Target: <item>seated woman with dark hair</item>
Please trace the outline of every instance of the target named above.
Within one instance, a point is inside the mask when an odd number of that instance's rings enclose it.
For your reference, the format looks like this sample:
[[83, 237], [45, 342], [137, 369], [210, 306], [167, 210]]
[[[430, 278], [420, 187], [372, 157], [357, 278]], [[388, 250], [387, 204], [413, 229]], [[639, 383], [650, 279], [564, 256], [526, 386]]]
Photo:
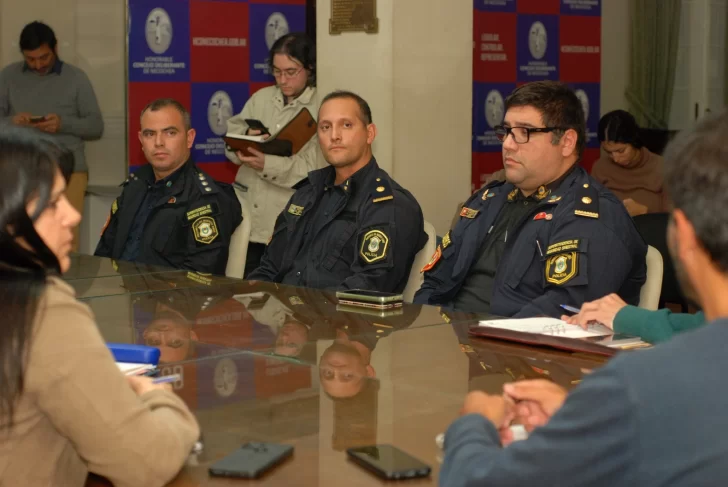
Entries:
[[118, 486], [158, 486], [169, 482], [182, 467], [199, 435], [197, 422], [185, 404], [168, 387], [153, 384], [149, 378], [124, 376], [119, 370], [98, 329], [89, 307], [77, 301], [73, 289], [61, 280], [60, 275], [69, 268], [74, 228], [81, 218], [65, 196], [66, 182], [73, 166], [73, 155], [33, 129], [4, 126], [0, 134], [0, 307], [3, 313], [0, 340], [0, 473], [4, 485], [33, 485], [84, 486], [89, 471], [105, 477]]
[[592, 176], [614, 193], [622, 200], [631, 216], [667, 211], [662, 172], [663, 160], [661, 156], [654, 154], [644, 147], [640, 139], [639, 128], [634, 117], [626, 111], [616, 110], [605, 114], [599, 121], [598, 134], [602, 149], [606, 155], [597, 160], [592, 169]]

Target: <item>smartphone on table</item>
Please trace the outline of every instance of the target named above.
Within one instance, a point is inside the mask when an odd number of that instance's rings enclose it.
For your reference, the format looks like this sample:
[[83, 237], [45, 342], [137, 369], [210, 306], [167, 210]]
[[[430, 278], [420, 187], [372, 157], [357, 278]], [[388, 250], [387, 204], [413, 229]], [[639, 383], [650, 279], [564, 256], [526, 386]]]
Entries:
[[355, 290], [337, 291], [336, 294], [340, 304], [379, 309], [388, 309], [401, 307], [403, 303], [403, 298], [402, 294], [389, 293], [371, 290], [353, 289]]
[[211, 476], [255, 479], [293, 455], [293, 447], [289, 445], [263, 442], [249, 442], [222, 459], [209, 466], [209, 472]]
[[431, 472], [430, 466], [415, 458], [398, 448], [388, 444], [379, 444], [379, 445], [351, 448], [347, 449], [347, 454], [350, 459], [356, 463], [380, 477], [384, 479], [391, 480], [425, 477], [429, 476]]

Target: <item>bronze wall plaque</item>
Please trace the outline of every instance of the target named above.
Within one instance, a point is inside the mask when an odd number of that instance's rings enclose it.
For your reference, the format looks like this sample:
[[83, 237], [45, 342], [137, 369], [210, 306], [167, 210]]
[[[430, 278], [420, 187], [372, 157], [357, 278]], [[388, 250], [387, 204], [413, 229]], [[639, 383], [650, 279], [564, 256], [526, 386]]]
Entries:
[[329, 24], [329, 30], [330, 34], [340, 34], [343, 32], [353, 32], [362, 31], [368, 33], [378, 33], [378, 19], [376, 15], [376, 0], [331, 0], [331, 16]]

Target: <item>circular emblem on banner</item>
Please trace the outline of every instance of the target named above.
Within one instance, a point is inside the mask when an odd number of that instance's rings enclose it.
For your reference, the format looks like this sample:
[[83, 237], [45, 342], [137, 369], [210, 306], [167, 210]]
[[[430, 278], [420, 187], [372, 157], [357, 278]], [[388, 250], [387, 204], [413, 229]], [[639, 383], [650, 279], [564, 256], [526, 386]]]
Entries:
[[545, 27], [541, 21], [535, 21], [529, 30], [529, 49], [533, 58], [539, 60], [545, 55], [547, 47], [547, 32]]
[[166, 10], [159, 8], [155, 8], [148, 14], [146, 25], [146, 40], [150, 50], [157, 54], [162, 54], [166, 52], [171, 43], [173, 35], [173, 29], [171, 20]]
[[504, 113], [504, 101], [502, 96], [498, 90], [491, 90], [487, 95], [485, 105], [485, 114], [486, 120], [490, 128], [493, 128], [503, 121]]
[[225, 91], [219, 90], [213, 94], [208, 103], [208, 123], [210, 128], [215, 135], [222, 136], [227, 132], [227, 121], [233, 114], [233, 108], [231, 99]]
[[229, 358], [223, 358], [215, 365], [214, 376], [214, 386], [215, 390], [220, 397], [225, 398], [230, 397], [235, 391], [237, 387], [238, 375], [238, 370], [237, 366], [233, 360]]
[[265, 34], [266, 43], [269, 51], [277, 39], [289, 33], [289, 26], [286, 18], [281, 12], [274, 12], [268, 19], [266, 23]]
[[581, 89], [576, 89], [575, 94], [581, 103], [582, 108], [584, 113], [585, 122], [588, 118], [589, 114], [589, 100], [587, 94]]

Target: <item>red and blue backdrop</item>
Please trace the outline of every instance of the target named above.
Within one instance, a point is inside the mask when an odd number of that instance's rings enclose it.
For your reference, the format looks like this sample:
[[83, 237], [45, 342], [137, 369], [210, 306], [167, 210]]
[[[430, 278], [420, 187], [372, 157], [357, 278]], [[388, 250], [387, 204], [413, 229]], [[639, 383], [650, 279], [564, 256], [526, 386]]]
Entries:
[[159, 97], [172, 97], [181, 102], [191, 113], [193, 126], [197, 132], [192, 152], [196, 162], [215, 179], [228, 182], [233, 181], [238, 167], [226, 160], [221, 135], [225, 134], [227, 118], [240, 112], [251, 95], [274, 81], [267, 67], [267, 55], [273, 42], [285, 33], [306, 31], [306, 0], [128, 0], [128, 148], [130, 173], [146, 162], [137, 137], [140, 112], [147, 103]]
[[501, 123], [504, 115], [504, 100], [516, 86], [535, 80], [559, 80], [573, 87], [582, 103], [587, 119], [587, 145], [582, 164], [588, 171], [599, 156], [599, 145], [596, 132], [600, 115], [601, 43], [601, 0], [474, 0], [473, 53], [473, 123], [472, 146], [472, 190], [479, 188], [486, 176], [502, 168], [501, 145], [495, 136], [493, 127]]

